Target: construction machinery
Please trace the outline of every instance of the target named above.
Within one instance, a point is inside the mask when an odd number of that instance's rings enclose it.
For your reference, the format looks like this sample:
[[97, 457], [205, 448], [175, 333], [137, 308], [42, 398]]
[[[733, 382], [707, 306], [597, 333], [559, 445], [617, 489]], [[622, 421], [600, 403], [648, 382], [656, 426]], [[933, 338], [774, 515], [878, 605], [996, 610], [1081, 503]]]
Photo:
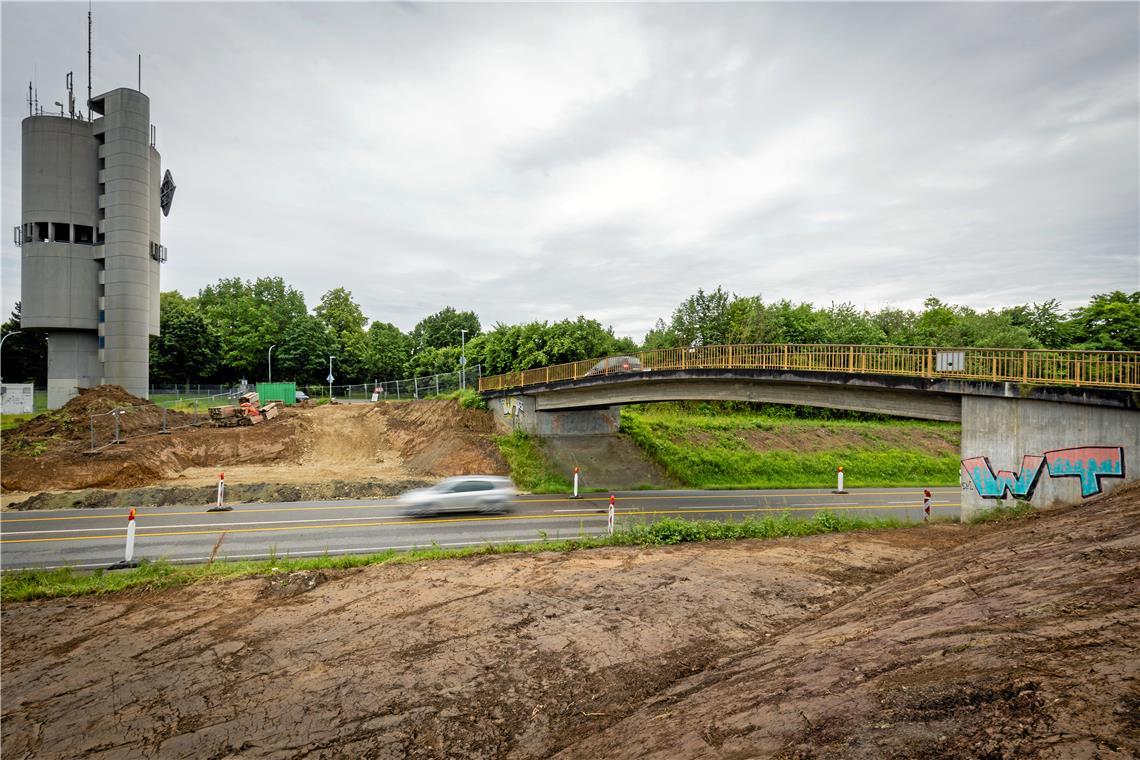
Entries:
[[277, 417], [279, 413], [278, 402], [270, 402], [260, 407], [258, 393], [251, 391], [238, 396], [238, 406], [222, 406], [209, 408], [209, 415], [215, 426], [224, 427], [251, 426]]

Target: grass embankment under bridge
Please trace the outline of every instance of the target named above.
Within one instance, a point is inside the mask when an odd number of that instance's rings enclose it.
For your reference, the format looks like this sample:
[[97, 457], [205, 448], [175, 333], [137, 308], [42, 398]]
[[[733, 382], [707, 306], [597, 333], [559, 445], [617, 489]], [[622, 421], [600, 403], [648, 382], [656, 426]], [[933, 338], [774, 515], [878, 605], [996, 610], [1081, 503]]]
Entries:
[[621, 429], [676, 482], [690, 488], [814, 488], [835, 486], [837, 468], [844, 467], [846, 487], [917, 487], [958, 485], [960, 424], [900, 419], [856, 413], [761, 404], [670, 403], [624, 407]]

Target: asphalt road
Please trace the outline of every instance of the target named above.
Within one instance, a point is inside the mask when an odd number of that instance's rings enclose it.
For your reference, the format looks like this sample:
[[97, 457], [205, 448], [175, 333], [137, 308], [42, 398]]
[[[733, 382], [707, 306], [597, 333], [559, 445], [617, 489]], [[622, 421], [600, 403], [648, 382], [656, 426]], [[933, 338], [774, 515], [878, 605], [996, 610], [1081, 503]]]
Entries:
[[[401, 515], [394, 500], [339, 501], [236, 505], [232, 512], [207, 512], [205, 507], [158, 507], [137, 510], [135, 557], [186, 563], [206, 561], [224, 532], [217, 558], [241, 559], [359, 553], [438, 546], [451, 547], [504, 542], [531, 542], [545, 535], [551, 539], [604, 534], [607, 522], [609, 494], [589, 494], [578, 500], [549, 495], [519, 496], [511, 513], [500, 516], [464, 515], [412, 519]], [[891, 516], [918, 521], [922, 519], [922, 489], [860, 489], [837, 495], [825, 490], [617, 492], [616, 524], [652, 520], [667, 516], [694, 519], [722, 519], [779, 514], [785, 511], [806, 519], [819, 510], [852, 511], [865, 516]], [[34, 567], [100, 568], [123, 559], [127, 522], [127, 510], [90, 509], [0, 513], [0, 568], [5, 570]], [[933, 489], [933, 513], [954, 516], [959, 510], [960, 492], [953, 488]]]

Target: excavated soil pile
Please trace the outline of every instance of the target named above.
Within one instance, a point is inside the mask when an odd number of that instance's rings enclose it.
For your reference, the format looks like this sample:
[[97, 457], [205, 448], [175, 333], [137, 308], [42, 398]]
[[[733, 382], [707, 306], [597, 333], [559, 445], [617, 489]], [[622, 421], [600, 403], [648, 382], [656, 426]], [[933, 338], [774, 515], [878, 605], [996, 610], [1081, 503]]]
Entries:
[[164, 414], [169, 428], [189, 424], [192, 416], [175, 411], [163, 409], [139, 397], [134, 396], [118, 385], [103, 385], [89, 389], [80, 389], [79, 394], [59, 409], [30, 419], [4, 435], [2, 443], [4, 453], [22, 454], [32, 450], [49, 450], [55, 448], [91, 448], [91, 425], [95, 424], [97, 444], [113, 439], [115, 425], [114, 417], [109, 414], [112, 410], [119, 410], [120, 435], [126, 437], [162, 430]]
[[[178, 489], [212, 487], [223, 470], [233, 498], [277, 498], [282, 490], [260, 488], [265, 484], [287, 484], [307, 498], [361, 497], [389, 492], [384, 483], [475, 473], [504, 474], [509, 470], [490, 437], [492, 422], [487, 412], [463, 409], [454, 401], [329, 405], [300, 410], [285, 408], [279, 418], [250, 427], [231, 428], [193, 427], [174, 430], [169, 434], [134, 438], [90, 456], [82, 438], [32, 454], [26, 445], [16, 445], [15, 440], [33, 440], [23, 429], [40, 421], [39, 441], [54, 435], [46, 426], [87, 419], [92, 410], [116, 398], [114, 385], [107, 391], [96, 401], [84, 393], [52, 416], [56, 422], [32, 420], [17, 430], [12, 443], [5, 433], [2, 484], [6, 491], [34, 492], [91, 489], [132, 489], [150, 485]], [[41, 495], [9, 505], [17, 509], [62, 505], [95, 506], [108, 500], [94, 494], [70, 499]], [[159, 494], [127, 494], [128, 500], [140, 504], [179, 503]], [[144, 414], [162, 413], [151, 406], [129, 412], [141, 421]], [[344, 484], [363, 483], [368, 488], [346, 488]]]
[[4, 757], [540, 758], [822, 757], [1122, 758], [1140, 755], [1140, 486], [1034, 520], [977, 527], [947, 525], [873, 534], [524, 555], [289, 574], [162, 591], [7, 605], [3, 608], [2, 737]]
[[410, 404], [381, 405], [379, 409], [386, 412], [390, 442], [413, 472], [428, 474], [509, 474], [509, 469], [491, 437], [495, 432], [492, 416], [486, 411], [460, 408], [454, 400], [429, 400]]

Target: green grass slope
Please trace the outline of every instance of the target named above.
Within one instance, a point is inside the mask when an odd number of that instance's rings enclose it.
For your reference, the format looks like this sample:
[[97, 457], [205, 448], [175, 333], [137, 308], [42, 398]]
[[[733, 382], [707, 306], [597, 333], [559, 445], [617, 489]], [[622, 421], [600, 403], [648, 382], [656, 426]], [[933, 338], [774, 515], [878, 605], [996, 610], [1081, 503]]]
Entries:
[[657, 404], [623, 408], [621, 430], [682, 485], [695, 488], [772, 488], [835, 487], [837, 467], [844, 467], [846, 487], [946, 486], [958, 484], [960, 428], [959, 424], [879, 418], [855, 414], [800, 411], [770, 406]]

